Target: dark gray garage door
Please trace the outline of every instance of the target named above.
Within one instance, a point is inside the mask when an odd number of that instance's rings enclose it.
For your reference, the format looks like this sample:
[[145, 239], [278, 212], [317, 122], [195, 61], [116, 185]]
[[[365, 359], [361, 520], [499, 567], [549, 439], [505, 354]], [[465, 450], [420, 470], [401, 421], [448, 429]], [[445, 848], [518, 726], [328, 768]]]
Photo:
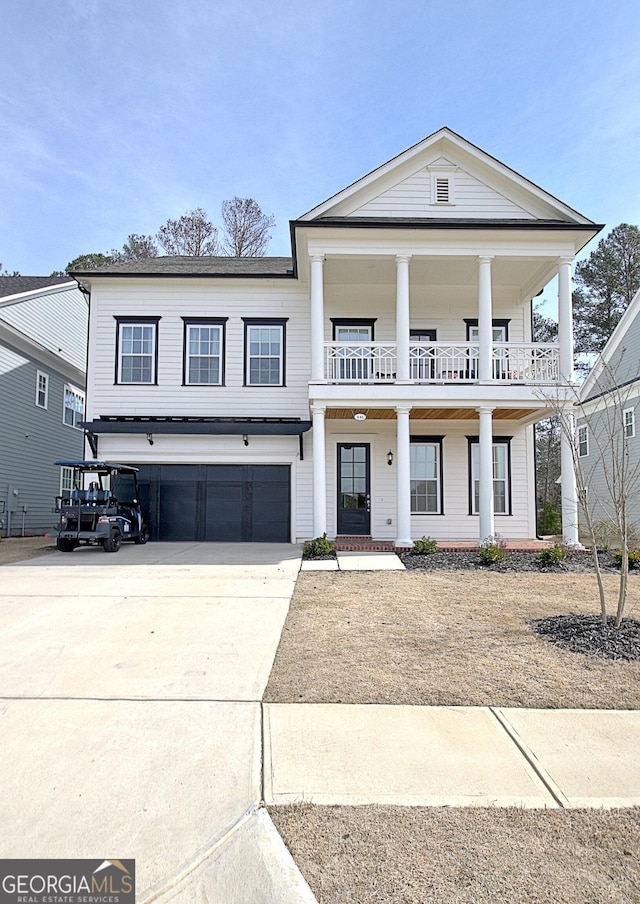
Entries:
[[137, 465], [142, 507], [148, 514], [152, 539], [167, 541], [225, 541], [290, 542], [290, 466], [275, 465]]

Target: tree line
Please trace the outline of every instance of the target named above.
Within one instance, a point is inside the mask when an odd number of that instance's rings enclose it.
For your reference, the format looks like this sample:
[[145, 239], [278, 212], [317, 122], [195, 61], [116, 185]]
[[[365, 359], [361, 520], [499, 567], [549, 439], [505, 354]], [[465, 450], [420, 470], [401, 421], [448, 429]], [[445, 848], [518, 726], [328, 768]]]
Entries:
[[259, 257], [264, 256], [271, 237], [270, 231], [275, 225], [275, 217], [264, 214], [255, 199], [235, 197], [223, 202], [221, 211], [222, 232], [209, 220], [206, 210], [199, 208], [186, 212], [177, 219], [168, 219], [154, 235], [130, 234], [121, 249], [112, 249], [109, 253], [96, 252], [80, 255], [68, 263], [64, 272], [59, 271], [51, 275], [63, 275], [77, 269], [91, 269], [119, 262], [130, 262], [157, 257], [161, 255], [198, 257], [209, 256]]

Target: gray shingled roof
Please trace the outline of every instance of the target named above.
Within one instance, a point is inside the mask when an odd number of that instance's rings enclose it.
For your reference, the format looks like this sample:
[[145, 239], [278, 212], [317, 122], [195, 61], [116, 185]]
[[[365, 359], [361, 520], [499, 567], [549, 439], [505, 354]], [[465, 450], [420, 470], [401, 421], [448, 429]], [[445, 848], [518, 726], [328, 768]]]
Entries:
[[110, 264], [100, 268], [77, 270], [72, 271], [77, 276], [204, 276], [237, 277], [289, 277], [293, 275], [293, 260], [288, 257], [239, 257], [205, 256], [200, 257], [186, 256], [162, 256], [130, 262], [121, 262]]
[[53, 286], [65, 284], [73, 281], [70, 276], [57, 277], [35, 276], [0, 276], [0, 298], [21, 294], [32, 291], [42, 290]]

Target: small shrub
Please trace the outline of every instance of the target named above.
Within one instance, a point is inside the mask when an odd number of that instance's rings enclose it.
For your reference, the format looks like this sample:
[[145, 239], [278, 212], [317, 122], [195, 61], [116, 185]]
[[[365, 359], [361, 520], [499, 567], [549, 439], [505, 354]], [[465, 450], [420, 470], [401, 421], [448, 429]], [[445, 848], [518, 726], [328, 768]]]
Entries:
[[414, 554], [429, 555], [433, 554], [437, 552], [437, 540], [425, 536], [415, 541], [414, 540], [412, 551]]
[[320, 537], [315, 538], [305, 543], [303, 547], [303, 555], [308, 558], [317, 558], [331, 555], [334, 551], [333, 545], [327, 538], [326, 532]]
[[499, 535], [496, 535], [491, 537], [487, 537], [482, 543], [479, 550], [480, 560], [483, 565], [493, 565], [502, 562], [506, 557], [505, 543]]
[[546, 536], [562, 534], [562, 521], [559, 513], [550, 501], [545, 501], [542, 508], [538, 516], [538, 534]]
[[557, 544], [555, 545], [541, 550], [536, 556], [536, 560], [541, 567], [552, 567], [561, 564], [566, 558], [568, 554], [566, 547]]
[[[628, 564], [629, 570], [636, 570], [640, 569], [640, 549], [638, 548], [628, 550]], [[615, 561], [618, 567], [620, 567], [622, 562], [622, 554], [620, 550], [614, 554]]]

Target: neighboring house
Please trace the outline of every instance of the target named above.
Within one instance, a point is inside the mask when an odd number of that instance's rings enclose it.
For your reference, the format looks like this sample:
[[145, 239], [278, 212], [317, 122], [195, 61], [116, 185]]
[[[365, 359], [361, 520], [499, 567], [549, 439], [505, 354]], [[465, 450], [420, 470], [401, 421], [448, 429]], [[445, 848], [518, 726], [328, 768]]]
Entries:
[[619, 322], [580, 390], [579, 413], [576, 420], [576, 443], [578, 459], [587, 489], [587, 500], [594, 522], [615, 519], [615, 499], [621, 487], [621, 480], [625, 483], [628, 496], [628, 520], [640, 532], [640, 390], [640, 291], [638, 291]]
[[[297, 540], [318, 536], [364, 536], [405, 546], [425, 534], [439, 539], [532, 538], [536, 533], [533, 423], [551, 413], [543, 393], [557, 395], [572, 378], [571, 263], [600, 227], [445, 127], [291, 223], [292, 258], [157, 258], [74, 274], [91, 291], [87, 420], [88, 437], [95, 456], [138, 465], [153, 537], [171, 540]], [[559, 284], [559, 343], [545, 345], [531, 342], [532, 299], [556, 276]], [[578, 535], [573, 474], [565, 468], [563, 488], [568, 536]]]
[[1, 276], [0, 281], [0, 472], [0, 535], [43, 534], [55, 524], [55, 498], [70, 475], [54, 465], [56, 459], [82, 457], [84, 444], [83, 431], [88, 302], [72, 278]]

